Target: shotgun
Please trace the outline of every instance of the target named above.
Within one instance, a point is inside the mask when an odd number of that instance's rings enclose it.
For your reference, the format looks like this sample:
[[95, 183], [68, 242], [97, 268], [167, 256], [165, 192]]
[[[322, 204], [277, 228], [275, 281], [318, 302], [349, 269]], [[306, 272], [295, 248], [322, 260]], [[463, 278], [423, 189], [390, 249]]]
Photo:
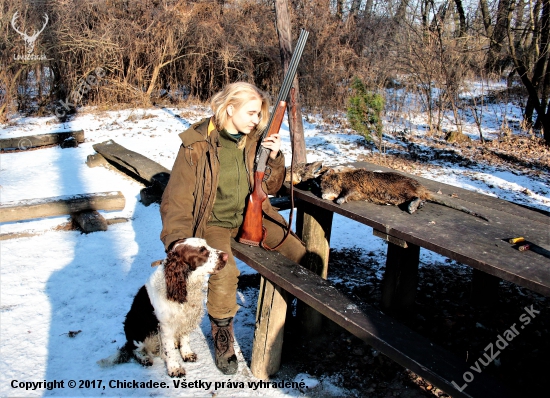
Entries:
[[262, 146], [261, 143], [265, 138], [270, 136], [279, 132], [283, 120], [289, 94], [296, 74], [297, 68], [305, 46], [309, 32], [302, 29], [290, 62], [288, 70], [285, 76], [273, 111], [267, 125], [260, 138], [260, 144], [255, 159], [253, 186], [253, 190], [250, 194], [245, 209], [244, 219], [236, 241], [253, 246], [258, 246], [265, 240], [265, 229], [262, 223], [262, 203], [268, 198], [262, 187], [262, 182], [265, 175], [266, 166], [271, 150]]

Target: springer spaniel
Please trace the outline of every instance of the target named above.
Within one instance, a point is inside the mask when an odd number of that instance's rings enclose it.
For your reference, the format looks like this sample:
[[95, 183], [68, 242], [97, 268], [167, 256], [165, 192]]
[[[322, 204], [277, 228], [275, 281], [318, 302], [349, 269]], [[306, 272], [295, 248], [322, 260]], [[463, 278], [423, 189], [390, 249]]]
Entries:
[[205, 274], [214, 274], [225, 267], [228, 255], [207, 245], [205, 239], [195, 238], [188, 238], [177, 242], [169, 252], [166, 259], [155, 271], [144, 286], [140, 288], [124, 321], [124, 329], [127, 341], [116, 353], [97, 362], [100, 366], [104, 367], [127, 362], [133, 357], [144, 366], [151, 366], [153, 362], [153, 355], [160, 355], [165, 361], [169, 377], [180, 377], [185, 375], [184, 362], [194, 362], [198, 358], [189, 345], [189, 334], [198, 326], [204, 313], [203, 302], [205, 297], [204, 282]]

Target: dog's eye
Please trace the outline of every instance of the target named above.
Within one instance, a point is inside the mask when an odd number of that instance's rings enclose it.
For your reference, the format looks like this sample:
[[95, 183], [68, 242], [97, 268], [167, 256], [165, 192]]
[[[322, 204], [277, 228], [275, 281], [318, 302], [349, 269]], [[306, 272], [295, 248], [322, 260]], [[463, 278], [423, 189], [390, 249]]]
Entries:
[[199, 251], [201, 254], [205, 254], [209, 251], [208, 250], [205, 246], [202, 246], [199, 250]]

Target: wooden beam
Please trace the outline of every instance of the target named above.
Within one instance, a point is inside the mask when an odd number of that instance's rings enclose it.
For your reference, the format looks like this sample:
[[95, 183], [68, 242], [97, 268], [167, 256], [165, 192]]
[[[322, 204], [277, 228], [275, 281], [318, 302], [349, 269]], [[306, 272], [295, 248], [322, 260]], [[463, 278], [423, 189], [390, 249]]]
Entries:
[[281, 288], [275, 285], [270, 281], [262, 277], [260, 283], [253, 345], [252, 350], [251, 371], [255, 377], [264, 380], [278, 371], [280, 366], [285, 323], [287, 307], [286, 294]]
[[109, 165], [109, 163], [101, 154], [97, 153], [96, 154], [88, 155], [87, 158], [86, 163], [90, 168], [97, 167], [101, 166], [104, 167]]
[[9, 222], [39, 218], [57, 216], [85, 211], [96, 210], [115, 211], [124, 209], [125, 203], [125, 199], [123, 195], [119, 190], [114, 192], [106, 192], [76, 195], [24, 200], [16, 202], [8, 202], [0, 205], [0, 222]]
[[[43, 234], [49, 231], [71, 231], [75, 229], [73, 225], [73, 220], [63, 223], [55, 227], [42, 230], [36, 230], [20, 232], [16, 232], [0, 233], [0, 241], [20, 238], [38, 236]], [[106, 219], [107, 225], [119, 224], [120, 223], [128, 222], [130, 220], [128, 218], [118, 217]]]
[[420, 246], [408, 243], [406, 248], [400, 246], [390, 242], [388, 242], [386, 266], [381, 288], [382, 292], [382, 306], [383, 310], [396, 315], [410, 315], [414, 306], [418, 281], [418, 274]]
[[392, 236], [386, 233], [373, 229], [373, 235], [377, 237], [381, 238], [398, 246], [403, 248], [407, 248], [408, 247], [407, 242], [401, 239]]
[[[324, 209], [305, 205], [299, 207], [297, 217], [297, 233], [305, 244], [307, 252], [306, 257], [302, 265], [326, 280], [328, 273], [328, 266], [330, 246], [330, 237], [332, 225], [333, 213]], [[308, 336], [312, 336], [319, 335], [322, 331], [322, 326], [323, 316], [317, 311], [299, 301], [297, 309], [299, 322], [303, 333]]]
[[64, 141], [70, 138], [74, 139], [78, 143], [84, 142], [85, 138], [83, 130], [74, 131], [58, 132], [37, 135], [20, 137], [6, 138], [0, 139], [0, 149], [5, 150], [9, 149], [16, 150], [25, 150], [37, 147], [59, 144], [63, 144]]

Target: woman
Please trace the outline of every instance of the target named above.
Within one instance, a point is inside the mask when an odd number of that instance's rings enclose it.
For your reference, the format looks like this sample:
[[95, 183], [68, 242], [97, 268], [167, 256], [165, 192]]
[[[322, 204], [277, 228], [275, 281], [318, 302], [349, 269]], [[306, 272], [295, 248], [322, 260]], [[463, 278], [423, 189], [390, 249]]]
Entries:
[[[253, 85], [241, 81], [229, 85], [210, 99], [213, 116], [195, 124], [179, 135], [182, 142], [162, 199], [161, 214], [163, 225], [161, 238], [168, 252], [177, 240], [189, 237], [200, 237], [205, 239], [210, 246], [228, 253], [230, 257], [225, 269], [209, 278], [207, 306], [215, 348], [216, 366], [225, 374], [236, 374], [238, 365], [233, 346], [233, 319], [239, 307], [236, 301], [236, 295], [239, 272], [231, 252], [231, 239], [235, 238], [242, 223], [246, 198], [253, 188], [254, 160], [261, 132], [266, 126], [269, 116], [269, 100], [266, 94]], [[281, 143], [279, 134], [274, 134], [264, 140], [262, 145], [271, 150], [263, 186], [264, 191], [268, 194], [275, 194], [281, 187], [285, 176], [284, 157], [280, 150]], [[284, 218], [277, 213], [266, 199], [263, 204], [263, 224], [267, 231], [266, 245], [273, 247], [282, 240], [286, 224]], [[300, 262], [306, 253], [302, 243], [291, 234], [277, 251], [296, 262]]]

